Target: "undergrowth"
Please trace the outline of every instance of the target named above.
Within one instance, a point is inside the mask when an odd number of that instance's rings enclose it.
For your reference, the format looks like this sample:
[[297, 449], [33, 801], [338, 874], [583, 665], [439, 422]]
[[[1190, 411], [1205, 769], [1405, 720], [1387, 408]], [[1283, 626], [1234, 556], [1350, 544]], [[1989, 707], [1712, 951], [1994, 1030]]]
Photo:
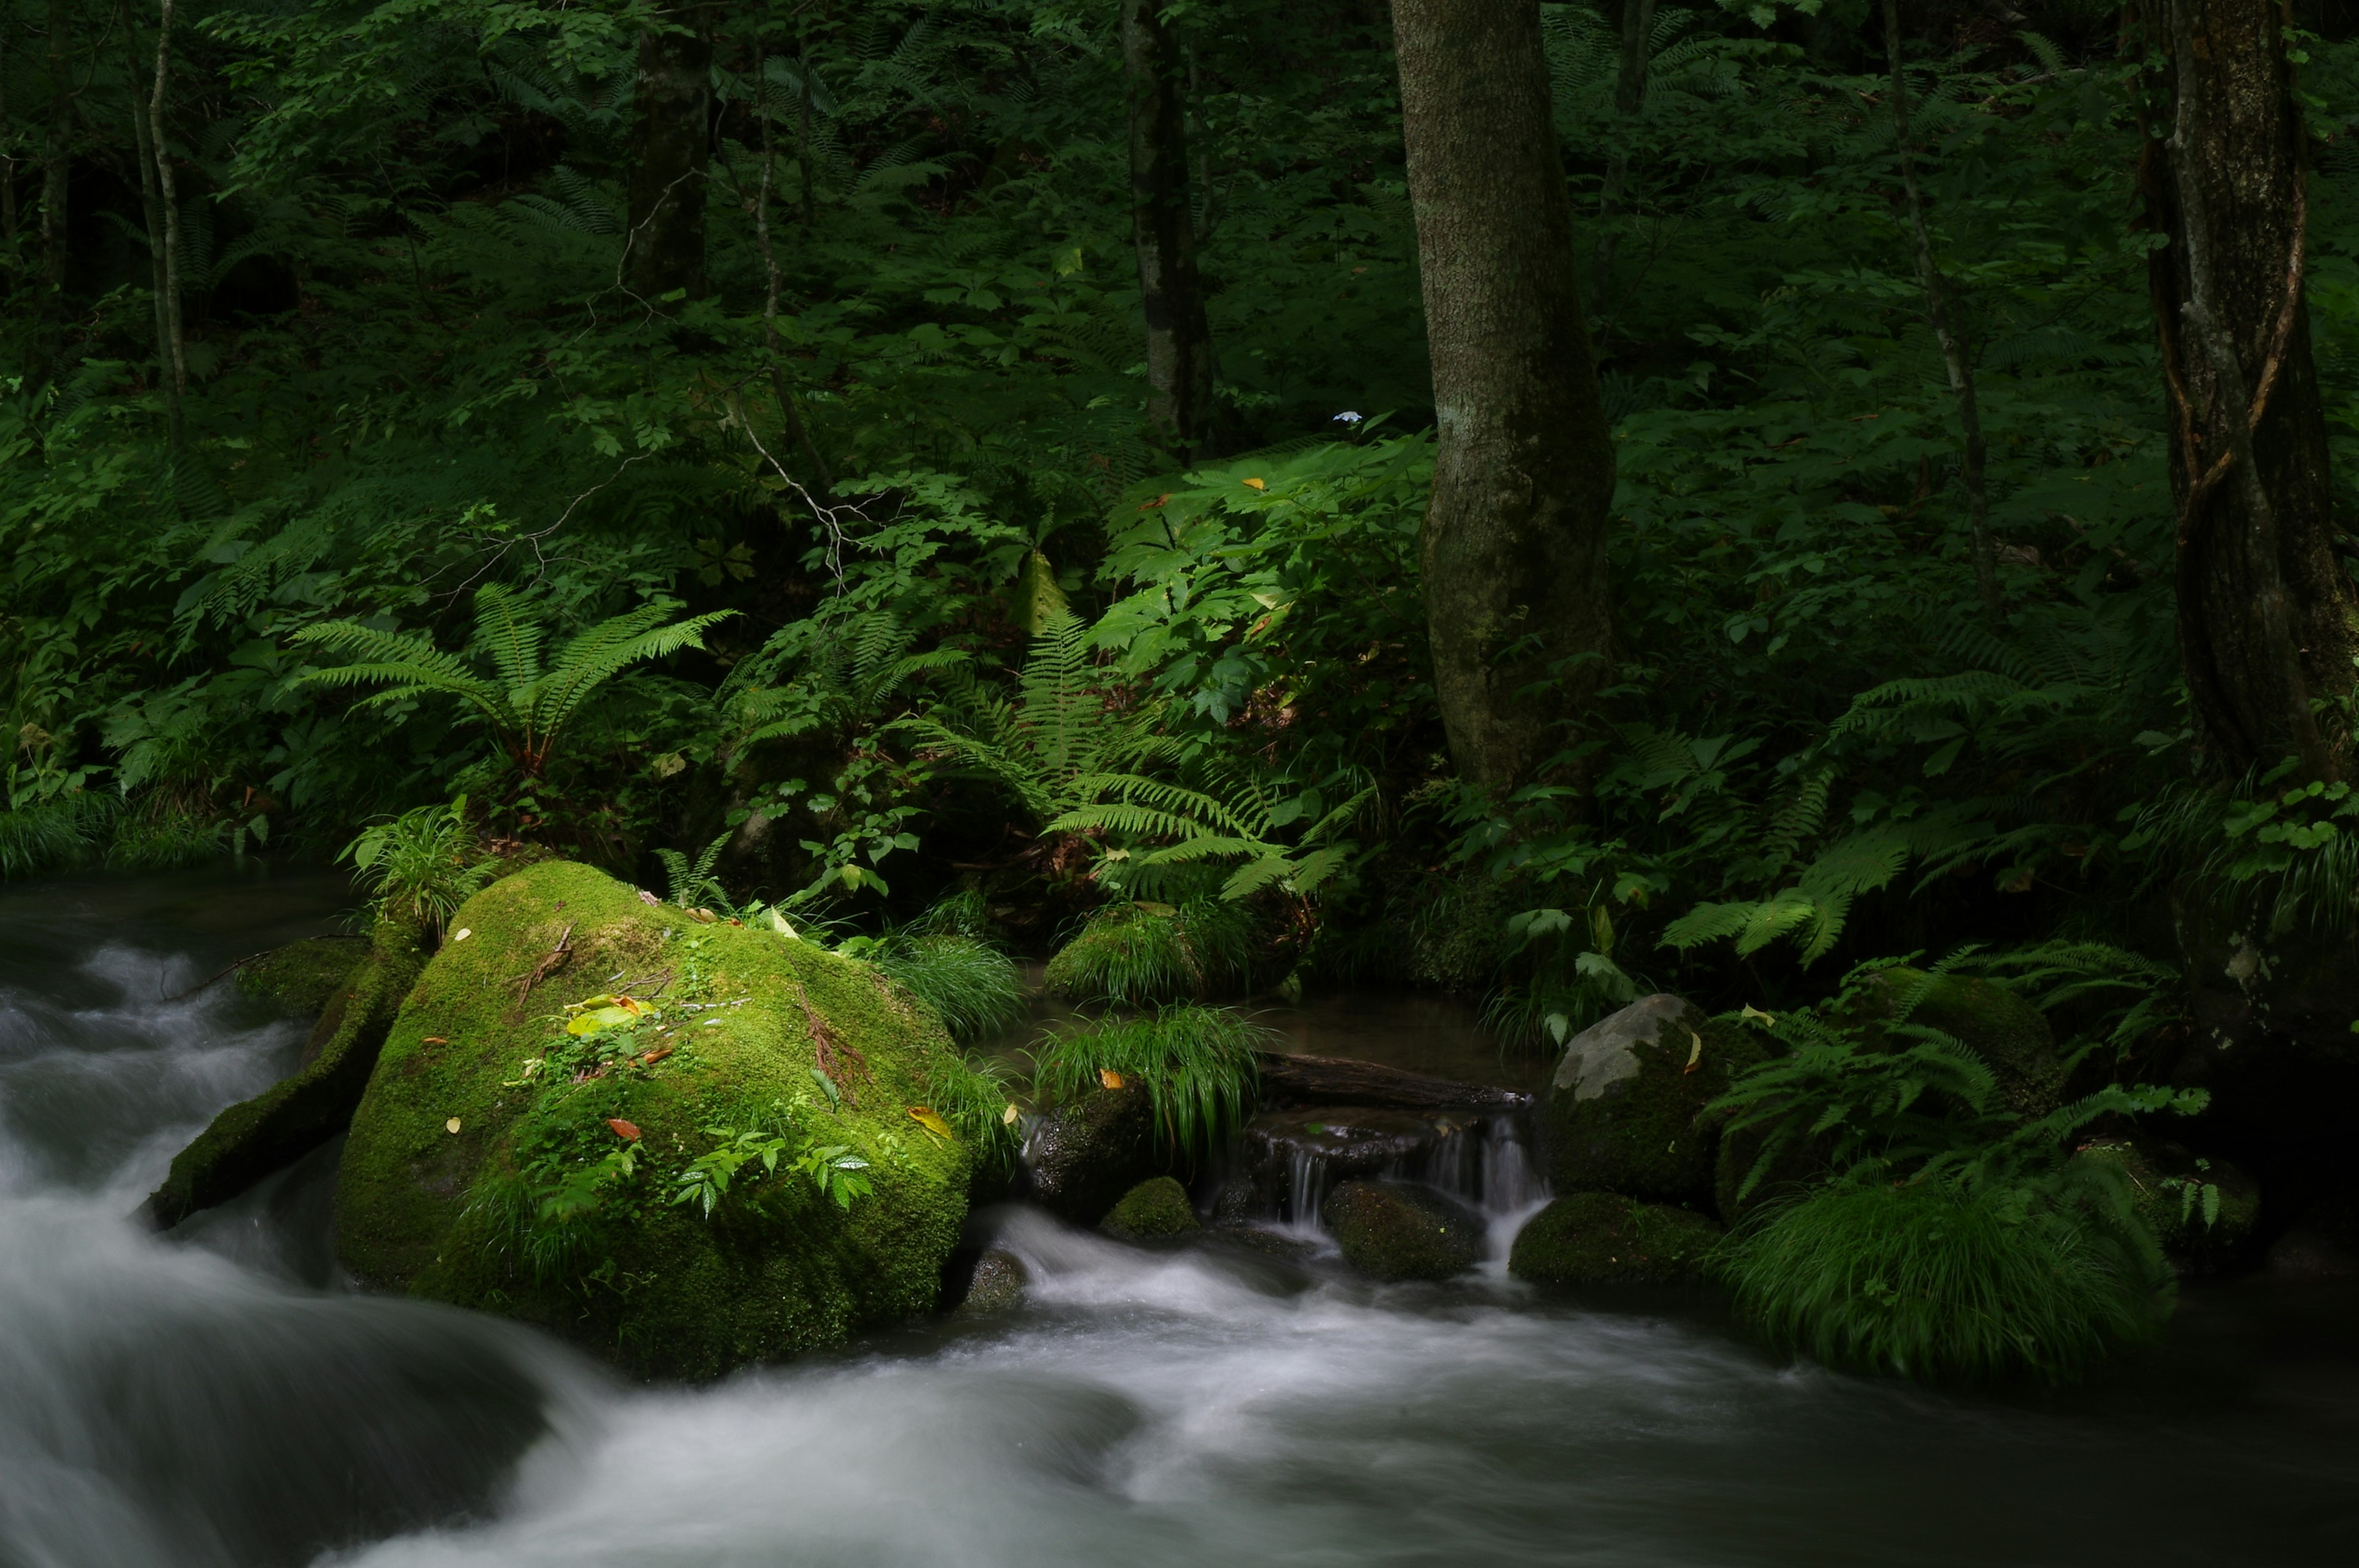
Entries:
[[1190, 1005], [1168, 1008], [1151, 1016], [1107, 1021], [1082, 1032], [1049, 1037], [1034, 1054], [1036, 1092], [1047, 1102], [1068, 1102], [1101, 1087], [1143, 1087], [1151, 1100], [1158, 1144], [1190, 1155], [1210, 1152], [1248, 1113], [1257, 1095], [1259, 1076], [1256, 1052], [1269, 1043], [1269, 1033], [1230, 1010]]

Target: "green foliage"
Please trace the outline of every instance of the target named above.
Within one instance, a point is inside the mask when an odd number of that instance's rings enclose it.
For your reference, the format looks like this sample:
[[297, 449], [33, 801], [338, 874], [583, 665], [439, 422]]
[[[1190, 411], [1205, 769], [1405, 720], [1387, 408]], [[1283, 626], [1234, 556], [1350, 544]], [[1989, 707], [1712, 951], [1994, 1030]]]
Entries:
[[483, 854], [462, 795], [445, 805], [421, 806], [367, 827], [342, 849], [338, 860], [353, 866], [357, 879], [370, 893], [372, 908], [379, 917], [440, 934], [456, 910], [489, 881], [496, 864]]
[[1246, 979], [1253, 957], [1254, 922], [1247, 911], [1224, 900], [1199, 895], [1176, 904], [1140, 900], [1110, 905], [1090, 915], [1080, 929], [1050, 959], [1045, 977], [1049, 990], [1077, 1000], [1137, 1006], [1201, 996]]
[[709, 901], [727, 902], [725, 892], [713, 871], [721, 854], [734, 835], [726, 832], [709, 843], [692, 863], [679, 850], [659, 848], [654, 852], [666, 871], [669, 881], [668, 902], [685, 911], [701, 907]]
[[898, 930], [880, 938], [850, 938], [837, 950], [867, 959], [937, 1012], [954, 1039], [973, 1040], [993, 1034], [1015, 1022], [1025, 1011], [1026, 998], [1016, 965], [1006, 954], [971, 936]]
[[70, 869], [83, 862], [99, 849], [113, 820], [114, 803], [107, 797], [76, 794], [38, 801], [0, 813], [0, 881]]
[[1256, 1050], [1266, 1047], [1269, 1033], [1226, 1009], [1180, 1005], [1146, 1017], [1105, 1021], [1071, 1033], [1050, 1035], [1034, 1054], [1035, 1088], [1047, 1101], [1066, 1102], [1105, 1087], [1142, 1085], [1152, 1105], [1158, 1143], [1185, 1156], [1208, 1154], [1248, 1114], [1259, 1087]]

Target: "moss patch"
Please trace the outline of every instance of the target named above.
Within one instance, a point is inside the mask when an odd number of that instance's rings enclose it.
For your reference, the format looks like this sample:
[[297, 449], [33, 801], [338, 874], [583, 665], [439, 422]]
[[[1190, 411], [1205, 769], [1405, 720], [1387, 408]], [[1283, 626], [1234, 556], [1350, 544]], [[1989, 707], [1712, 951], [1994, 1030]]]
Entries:
[[[1975, 1054], [1996, 1076], [2000, 1099], [2006, 1108], [2031, 1119], [2045, 1115], [2058, 1106], [2065, 1076], [2049, 1024], [2037, 1008], [2001, 986], [1959, 975], [1942, 975], [1927, 983], [1909, 1021], [1953, 1035]], [[1886, 995], [1896, 998], [1908, 994], [1926, 979], [1923, 971], [1900, 968], [1885, 971], [1880, 985]]]
[[331, 995], [308, 1043], [301, 1070], [260, 1095], [225, 1109], [175, 1159], [164, 1183], [147, 1199], [143, 1212], [158, 1228], [170, 1227], [198, 1210], [226, 1201], [345, 1130], [362, 1098], [395, 1017], [425, 962], [419, 931], [380, 920], [367, 943], [335, 943], [358, 962], [347, 964], [348, 982]]
[[[2260, 1216], [2260, 1188], [2245, 1171], [2227, 1162], [2201, 1160], [2181, 1146], [2157, 1138], [2102, 1139], [2082, 1147], [2080, 1157], [2110, 1164], [2130, 1184], [2136, 1213], [2150, 1228], [2175, 1268], [2182, 1273], [2213, 1274], [2231, 1265], [2248, 1246]], [[2208, 1220], [2204, 1190], [2214, 1189]]]
[[1245, 979], [1251, 957], [1251, 917], [1240, 906], [1200, 896], [1175, 906], [1152, 903], [1126, 903], [1093, 913], [1078, 934], [1051, 957], [1043, 978], [1050, 991], [1077, 1000], [1149, 1005], [1202, 997]]
[[1610, 1191], [1655, 1201], [1703, 1204], [1712, 1197], [1719, 1121], [1702, 1115], [1705, 1106], [1726, 1091], [1734, 1076], [1765, 1058], [1761, 1047], [1741, 1028], [1706, 1019], [1692, 1009], [1660, 1022], [1652, 1038], [1640, 1038], [1629, 1048], [1636, 1068], [1585, 1098], [1571, 1087], [1552, 1091], [1539, 1118], [1553, 1185], [1558, 1192]]
[[1161, 1175], [1139, 1184], [1124, 1195], [1103, 1220], [1102, 1228], [1119, 1238], [1136, 1241], [1161, 1240], [1182, 1237], [1201, 1228], [1186, 1191], [1175, 1178]]
[[[932, 1015], [868, 966], [764, 930], [698, 923], [583, 865], [551, 860], [500, 881], [471, 899], [451, 924], [473, 931], [429, 964], [395, 1023], [346, 1144], [335, 1203], [339, 1254], [365, 1282], [542, 1324], [645, 1375], [704, 1378], [766, 1357], [841, 1342], [864, 1325], [929, 1311], [963, 1219], [971, 1152], [919, 1119], [969, 1071]], [[804, 1176], [746, 1163], [709, 1216], [670, 1201], [693, 1162], [745, 1133], [783, 1137], [788, 1149], [842, 1148], [875, 1190], [842, 1209]], [[545, 1084], [537, 1072], [582, 1043], [566, 1030], [569, 1003], [626, 991], [662, 1014], [602, 1034], [599, 1061]], [[517, 1225], [549, 1214], [535, 1171], [589, 1183], [602, 1159], [635, 1147], [635, 1169], [597, 1187], [588, 1214], [530, 1232]], [[831, 1065], [842, 1085], [840, 1102], [814, 1070]], [[533, 1243], [554, 1229], [570, 1242], [553, 1254]]]
[[1640, 1202], [1611, 1193], [1581, 1193], [1555, 1199], [1518, 1232], [1511, 1251], [1508, 1271], [1516, 1278], [1537, 1285], [1557, 1287], [1598, 1283], [1683, 1282], [1702, 1279], [1705, 1261], [1723, 1232], [1712, 1221], [1682, 1208]]
[[1321, 1209], [1321, 1219], [1353, 1268], [1376, 1279], [1390, 1281], [1446, 1279], [1473, 1267], [1481, 1258], [1485, 1227], [1480, 1218], [1430, 1189], [1387, 1182], [1361, 1181], [1342, 1183], [1331, 1193]]
[[339, 989], [351, 980], [371, 949], [366, 942], [351, 938], [312, 937], [288, 944], [239, 967], [234, 981], [245, 993], [271, 1000], [296, 1012], [316, 1015], [323, 1011]]

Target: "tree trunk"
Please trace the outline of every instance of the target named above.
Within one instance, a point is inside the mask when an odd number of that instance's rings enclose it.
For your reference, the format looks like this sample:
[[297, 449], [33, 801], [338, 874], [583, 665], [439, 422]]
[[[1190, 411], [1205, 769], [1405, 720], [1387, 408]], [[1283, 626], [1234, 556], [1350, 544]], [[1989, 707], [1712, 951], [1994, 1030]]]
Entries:
[[71, 73], [71, 0], [49, 0], [46, 16], [46, 63], [50, 99], [44, 154], [40, 216], [46, 311], [52, 316], [61, 314], [60, 294], [68, 268], [69, 243], [68, 222], [69, 181], [76, 94]]
[[1553, 131], [1537, 0], [1395, 0], [1409, 190], [1418, 235], [1439, 434], [1434, 485], [1422, 540], [1423, 580], [1439, 703], [1459, 773], [1494, 799], [1530, 780], [1572, 737], [1566, 726], [1605, 681], [1610, 633], [1605, 535], [1614, 483], [1614, 454], [1603, 414], [1580, 295], [1571, 204]]
[[169, 391], [167, 400], [168, 440], [176, 452], [182, 443], [181, 414], [185, 397], [186, 361], [179, 268], [179, 212], [174, 172], [166, 139], [164, 112], [168, 92], [174, 0], [161, 0], [153, 92], [148, 107], [148, 138], [163, 221], [162, 282], [162, 314]]
[[1210, 443], [1214, 409], [1212, 341], [1196, 264], [1195, 237], [1190, 197], [1183, 85], [1185, 59], [1158, 12], [1161, 0], [1124, 0], [1122, 17], [1124, 59], [1128, 89], [1129, 140], [1136, 249], [1146, 324], [1149, 418], [1159, 440], [1183, 465], [1201, 455]]
[[[1623, 0], [1623, 38], [1615, 87], [1616, 131], [1620, 139], [1610, 153], [1600, 199], [1600, 218], [1610, 219], [1617, 212], [1626, 182], [1630, 157], [1629, 139], [1635, 135], [1636, 119], [1644, 106], [1656, 0]], [[1597, 241], [1593, 297], [1599, 309], [1610, 316], [1606, 307], [1619, 236], [1609, 228]]]
[[1934, 255], [1915, 168], [1897, 0], [1882, 0], [1897, 147], [1912, 233], [1915, 265], [1926, 300], [1927, 315], [1941, 353], [1957, 408], [1963, 442], [1962, 475], [1967, 499], [1973, 568], [1984, 612], [1995, 620], [2003, 612], [1995, 575], [1995, 550], [1987, 522], [1986, 455], [1971, 355], [1950, 310], [1947, 285]]
[[647, 32], [640, 39], [635, 89], [637, 119], [634, 159], [627, 181], [628, 229], [622, 275], [623, 286], [646, 303], [679, 289], [698, 296], [704, 288], [706, 176], [711, 152], [711, 80], [712, 22], [710, 5], [690, 5], [665, 14], [666, 30]]
[[[165, 403], [167, 443], [176, 450], [180, 442], [181, 416], [179, 391], [172, 376], [172, 322], [168, 306], [168, 287], [166, 260], [166, 232], [157, 164], [151, 135], [150, 105], [134, 96], [132, 105], [135, 146], [140, 171], [142, 212], [151, 256], [150, 279], [160, 390]], [[145, 65], [140, 56], [136, 18], [128, 0], [125, 0], [120, 11], [131, 82], [139, 81]]]
[[2198, 742], [2209, 771], [2227, 777], [2295, 755], [2312, 778], [2340, 774], [2350, 736], [2322, 734], [2310, 702], [2350, 694], [2358, 643], [2353, 588], [2335, 562], [2327, 436], [2302, 295], [2305, 216], [2304, 135], [2282, 41], [2283, 13], [2266, 0], [2147, 0], [2141, 8], [2147, 44], [2160, 50], [2170, 106], [2146, 135], [2141, 178], [2150, 225], [2169, 243], [2152, 254], [2149, 272], [2173, 431], [2171, 478], [2177, 510], [2178, 628]]

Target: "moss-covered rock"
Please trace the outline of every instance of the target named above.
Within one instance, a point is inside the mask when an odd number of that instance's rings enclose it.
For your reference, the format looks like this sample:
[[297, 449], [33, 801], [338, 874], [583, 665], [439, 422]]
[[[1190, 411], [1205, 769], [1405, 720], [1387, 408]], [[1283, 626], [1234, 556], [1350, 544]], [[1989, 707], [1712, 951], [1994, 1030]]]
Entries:
[[294, 1012], [317, 1016], [350, 980], [371, 949], [363, 938], [324, 936], [299, 940], [269, 951], [238, 967], [234, 982], [245, 993], [276, 1001]]
[[1174, 1239], [1197, 1232], [1201, 1227], [1185, 1188], [1174, 1177], [1159, 1176], [1136, 1184], [1117, 1202], [1103, 1222], [1101, 1228], [1118, 1238], [1134, 1241], [1156, 1241]]
[[1251, 918], [1243, 907], [1213, 897], [1195, 897], [1177, 905], [1146, 902], [1115, 903], [1093, 914], [1076, 935], [1049, 959], [1043, 978], [1049, 990], [1072, 1000], [1140, 1006], [1201, 998], [1244, 979], [1251, 960]]
[[1633, 1003], [1571, 1039], [1560, 1062], [1539, 1119], [1552, 1184], [1557, 1192], [1609, 1191], [1650, 1200], [1701, 1206], [1712, 1196], [1719, 1119], [1702, 1115], [1705, 1106], [1726, 1091], [1734, 1076], [1764, 1058], [1762, 1048], [1741, 1029], [1713, 1021], [1675, 995], [1658, 994]]
[[1095, 1089], [1042, 1119], [1032, 1131], [1025, 1156], [1028, 1171], [1028, 1195], [1053, 1213], [1075, 1225], [1094, 1227], [1126, 1192], [1157, 1173], [1150, 1096], [1141, 1085], [1131, 1084], [1119, 1090]]
[[1482, 1256], [1485, 1228], [1483, 1219], [1433, 1189], [1393, 1182], [1356, 1181], [1340, 1184], [1329, 1194], [1320, 1215], [1348, 1262], [1362, 1272], [1386, 1281], [1446, 1279], [1473, 1266]]
[[2119, 1171], [2130, 1185], [2137, 1213], [2152, 1231], [2175, 1268], [2181, 1273], [2212, 1274], [2231, 1267], [2250, 1245], [2260, 1214], [2260, 1185], [2250, 1174], [2230, 1162], [2202, 1159], [2176, 1143], [2143, 1135], [2122, 1139], [2102, 1139], [2082, 1146], [2081, 1157], [2105, 1163]]
[[[752, 1361], [841, 1341], [863, 1326], [929, 1310], [964, 1215], [971, 1154], [931, 1108], [956, 1103], [954, 1076], [969, 1073], [933, 1016], [870, 967], [767, 930], [697, 923], [586, 866], [552, 860], [503, 880], [473, 897], [451, 923], [473, 935], [448, 944], [426, 968], [395, 1023], [344, 1149], [335, 1204], [339, 1256], [364, 1282], [539, 1323], [645, 1375], [709, 1377]], [[792, 1165], [799, 1154], [839, 1182], [843, 1206]], [[696, 1178], [736, 1160], [725, 1191]]]
[[1644, 1203], [1612, 1193], [1577, 1193], [1555, 1199], [1525, 1225], [1512, 1246], [1508, 1268], [1514, 1277], [1539, 1286], [1559, 1287], [1600, 1283], [1685, 1282], [1702, 1279], [1706, 1258], [1723, 1231], [1710, 1219], [1677, 1206]]
[[1899, 967], [1882, 972], [1875, 989], [1891, 1004], [1924, 986], [1908, 1021], [1953, 1035], [1994, 1071], [2003, 1106], [2027, 1117], [2042, 1117], [2058, 1107], [2066, 1076], [2049, 1022], [2038, 1009], [2008, 989], [1985, 980], [1952, 974], [1934, 977], [1928, 984], [1924, 971]]
[[[200, 1210], [225, 1201], [343, 1131], [359, 1105], [402, 1001], [426, 962], [419, 931], [380, 920], [367, 943], [336, 943], [334, 946], [360, 950], [342, 986], [330, 995], [307, 1043], [301, 1068], [264, 1093], [225, 1109], [175, 1159], [164, 1182], [147, 1199], [142, 1212], [158, 1228], [168, 1228]], [[302, 974], [307, 961], [289, 962], [282, 973]], [[310, 964], [305, 984], [316, 979], [320, 965]]]

